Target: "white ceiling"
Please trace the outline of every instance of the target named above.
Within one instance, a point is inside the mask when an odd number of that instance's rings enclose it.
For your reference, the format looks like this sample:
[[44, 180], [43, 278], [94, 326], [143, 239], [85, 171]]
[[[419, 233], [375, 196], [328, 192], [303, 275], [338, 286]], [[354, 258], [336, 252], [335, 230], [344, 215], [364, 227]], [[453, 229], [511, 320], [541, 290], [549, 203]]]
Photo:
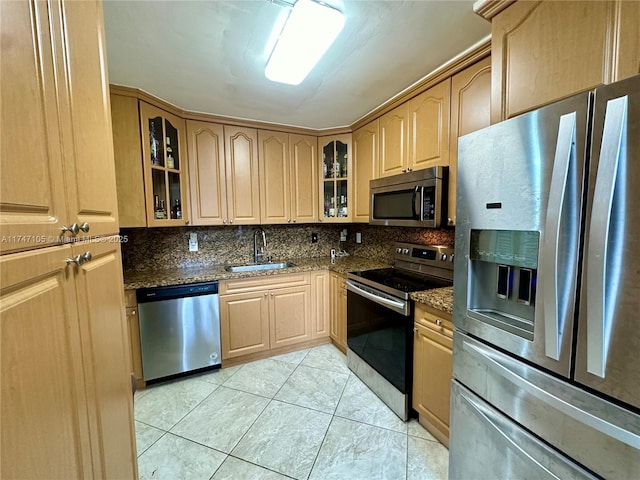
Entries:
[[273, 0], [161, 1], [104, 0], [109, 74], [110, 83], [139, 88], [187, 110], [317, 129], [347, 126], [490, 34], [490, 24], [472, 12], [473, 1], [416, 1], [326, 0], [345, 14], [345, 26], [336, 41], [307, 78], [298, 87], [275, 83], [265, 78], [264, 69], [270, 53], [275, 25], [287, 18], [288, 8]]

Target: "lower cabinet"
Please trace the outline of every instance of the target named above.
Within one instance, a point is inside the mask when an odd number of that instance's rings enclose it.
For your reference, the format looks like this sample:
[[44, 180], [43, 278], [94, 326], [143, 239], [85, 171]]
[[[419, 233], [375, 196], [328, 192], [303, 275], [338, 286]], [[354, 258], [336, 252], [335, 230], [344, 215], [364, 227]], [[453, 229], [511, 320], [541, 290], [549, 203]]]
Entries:
[[330, 281], [331, 285], [331, 303], [330, 334], [331, 341], [344, 353], [346, 353], [347, 345], [346, 333], [347, 327], [347, 307], [346, 276], [339, 274], [335, 272], [331, 272], [331, 277]]
[[220, 282], [220, 306], [222, 361], [270, 351], [282, 351], [289, 347], [309, 342], [327, 334], [318, 333], [317, 322], [312, 317], [312, 290], [310, 274], [277, 275], [239, 280], [228, 280]]
[[130, 356], [130, 361], [129, 365], [132, 377], [135, 383], [136, 388], [141, 389], [145, 388], [146, 384], [143, 377], [142, 362], [141, 346], [139, 322], [139, 315], [136, 294], [136, 290], [125, 290], [125, 299], [126, 315], [129, 338]]
[[445, 313], [430, 309], [424, 305], [416, 304], [414, 330], [414, 369], [412, 406], [419, 414], [419, 422], [436, 438], [447, 447], [449, 443], [449, 427], [450, 387], [452, 375], [452, 331], [453, 327], [450, 315]]

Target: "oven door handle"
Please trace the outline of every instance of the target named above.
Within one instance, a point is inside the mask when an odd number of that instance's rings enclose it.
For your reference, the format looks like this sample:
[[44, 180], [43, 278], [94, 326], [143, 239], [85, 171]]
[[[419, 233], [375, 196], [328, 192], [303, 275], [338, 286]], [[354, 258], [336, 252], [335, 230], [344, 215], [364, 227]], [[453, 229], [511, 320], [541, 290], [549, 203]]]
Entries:
[[422, 218], [422, 211], [418, 212], [418, 210], [416, 207], [416, 200], [418, 196], [418, 194], [420, 190], [420, 186], [416, 186], [413, 192], [412, 199], [412, 210], [413, 218], [417, 220], [421, 220]]
[[404, 301], [396, 301], [376, 295], [359, 287], [355, 284], [348, 280], [346, 282], [346, 289], [352, 292], [390, 309], [399, 313], [405, 316], [409, 316], [408, 302]]

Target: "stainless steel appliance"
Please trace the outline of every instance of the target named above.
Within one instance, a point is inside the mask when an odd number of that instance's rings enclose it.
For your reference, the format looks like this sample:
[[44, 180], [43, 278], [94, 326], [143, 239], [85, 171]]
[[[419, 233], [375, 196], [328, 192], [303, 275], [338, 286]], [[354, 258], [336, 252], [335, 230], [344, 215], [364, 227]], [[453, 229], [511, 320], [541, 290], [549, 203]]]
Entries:
[[640, 75], [557, 103], [459, 138], [454, 306], [454, 347], [450, 453], [450, 479], [483, 478], [640, 478], [640, 237], [638, 218], [640, 202]]
[[405, 226], [437, 228], [441, 226], [442, 219], [447, 217], [444, 209], [446, 204], [448, 183], [448, 167], [433, 167], [425, 169], [369, 181], [371, 198], [369, 223], [373, 225]]
[[404, 421], [409, 418], [412, 381], [413, 349], [413, 303], [408, 296], [412, 292], [453, 285], [453, 249], [441, 246], [431, 246], [397, 243], [395, 247], [395, 267], [356, 272], [347, 274], [347, 365], [364, 382]]
[[143, 370], [144, 381], [154, 380], [204, 368], [221, 366], [221, 352], [218, 282], [203, 283], [143, 289], [137, 290]]

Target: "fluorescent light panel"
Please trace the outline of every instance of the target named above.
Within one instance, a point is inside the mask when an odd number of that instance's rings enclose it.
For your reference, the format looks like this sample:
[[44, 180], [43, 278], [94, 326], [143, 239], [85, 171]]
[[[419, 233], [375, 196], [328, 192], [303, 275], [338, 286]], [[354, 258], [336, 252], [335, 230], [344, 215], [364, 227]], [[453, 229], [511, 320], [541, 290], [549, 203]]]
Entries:
[[300, 84], [317, 63], [335, 39], [342, 29], [344, 24], [344, 17], [341, 12], [328, 6], [320, 4], [310, 0], [298, 0], [293, 8], [281, 33], [265, 69], [265, 76], [272, 81], [294, 85]]

